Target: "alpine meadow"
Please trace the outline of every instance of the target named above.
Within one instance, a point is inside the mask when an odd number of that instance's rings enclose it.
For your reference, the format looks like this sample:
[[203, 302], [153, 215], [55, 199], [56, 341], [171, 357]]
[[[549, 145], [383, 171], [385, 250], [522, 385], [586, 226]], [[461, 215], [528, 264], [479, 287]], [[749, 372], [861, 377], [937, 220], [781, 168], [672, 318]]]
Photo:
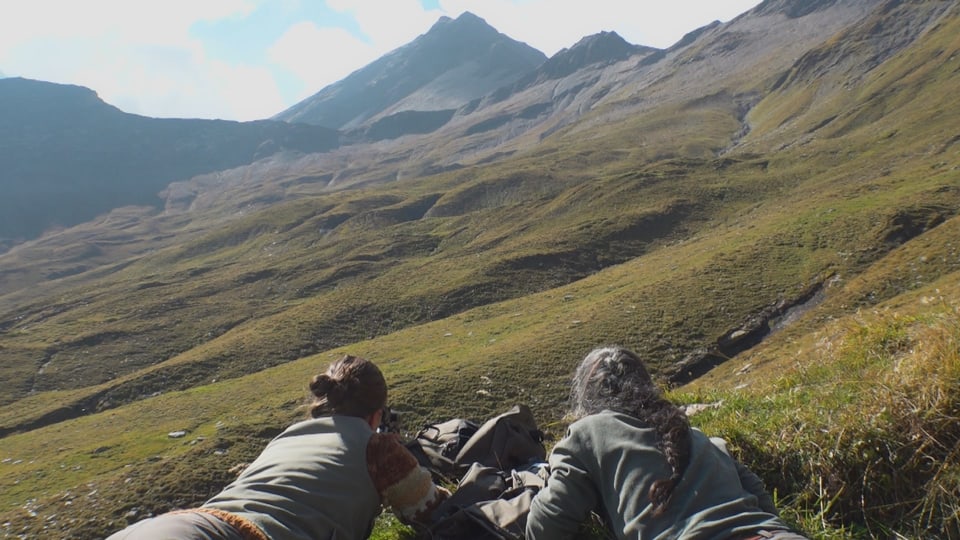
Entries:
[[[306, 414], [308, 379], [347, 352], [380, 364], [405, 431], [455, 417], [484, 421], [519, 403], [530, 407], [551, 444], [563, 435], [570, 378], [577, 363], [596, 345], [618, 344], [638, 352], [674, 401], [687, 405], [692, 425], [728, 441], [732, 454], [761, 476], [788, 521], [814, 539], [960, 538], [960, 106], [960, 2], [937, 0], [766, 0], [733, 20], [696, 29], [667, 50], [629, 44], [613, 31], [591, 35], [550, 57], [495, 30], [475, 14], [440, 19], [427, 33], [266, 121], [242, 122], [149, 118], [127, 114], [101, 101], [92, 89], [17, 78], [0, 79], [0, 442], [0, 533], [6, 538], [97, 539], [149, 515], [197, 505], [216, 493], [283, 428]], [[373, 538], [415, 538], [415, 533], [384, 513]], [[601, 535], [584, 527], [582, 539]]]

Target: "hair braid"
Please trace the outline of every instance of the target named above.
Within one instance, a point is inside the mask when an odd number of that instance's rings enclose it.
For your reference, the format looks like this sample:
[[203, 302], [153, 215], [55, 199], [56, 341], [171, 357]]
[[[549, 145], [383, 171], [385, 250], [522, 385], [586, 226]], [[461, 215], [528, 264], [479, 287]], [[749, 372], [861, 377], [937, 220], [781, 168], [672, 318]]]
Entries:
[[657, 444], [671, 470], [671, 477], [654, 481], [648, 492], [655, 514], [661, 514], [665, 509], [674, 489], [682, 477], [689, 463], [691, 450], [691, 429], [685, 413], [670, 401], [664, 398], [639, 358], [631, 351], [618, 347], [603, 347], [591, 351], [578, 366], [571, 390], [571, 414], [576, 418], [606, 410], [612, 410], [631, 415], [653, 428], [657, 435]]
[[689, 422], [685, 414], [674, 405], [666, 400], [659, 400], [657, 410], [649, 417], [659, 437], [658, 445], [671, 469], [672, 473], [669, 478], [656, 480], [651, 486], [649, 493], [649, 497], [654, 506], [654, 514], [659, 515], [663, 513], [676, 485], [682, 477], [689, 463], [691, 442]]

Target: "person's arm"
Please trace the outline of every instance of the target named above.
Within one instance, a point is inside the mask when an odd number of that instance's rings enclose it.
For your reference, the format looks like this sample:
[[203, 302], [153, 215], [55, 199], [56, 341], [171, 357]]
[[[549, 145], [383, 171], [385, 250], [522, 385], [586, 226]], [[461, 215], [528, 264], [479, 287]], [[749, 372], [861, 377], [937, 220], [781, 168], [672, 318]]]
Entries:
[[746, 490], [757, 497], [758, 503], [762, 510], [776, 516], [780, 516], [771, 495], [767, 492], [764, 484], [762, 480], [746, 466], [732, 457], [740, 478], [741, 484]]
[[449, 491], [433, 483], [430, 473], [418, 464], [416, 459], [402, 443], [396, 434], [386, 434], [374, 433], [367, 447], [367, 459], [368, 469], [383, 503], [402, 521], [409, 524], [428, 524], [431, 512], [450, 495]]
[[746, 466], [730, 455], [724, 440], [717, 437], [711, 437], [710, 441], [732, 460], [738, 473], [742, 487], [757, 498], [760, 509], [776, 516], [780, 515], [773, 501], [772, 496], [768, 493], [762, 480]]
[[549, 458], [550, 474], [545, 487], [538, 492], [533, 499], [527, 519], [525, 536], [526, 540], [560, 540], [573, 538], [580, 526], [598, 505], [599, 496], [587, 470], [582, 461], [577, 455], [577, 450], [580, 446], [575, 437], [569, 435], [555, 446]]

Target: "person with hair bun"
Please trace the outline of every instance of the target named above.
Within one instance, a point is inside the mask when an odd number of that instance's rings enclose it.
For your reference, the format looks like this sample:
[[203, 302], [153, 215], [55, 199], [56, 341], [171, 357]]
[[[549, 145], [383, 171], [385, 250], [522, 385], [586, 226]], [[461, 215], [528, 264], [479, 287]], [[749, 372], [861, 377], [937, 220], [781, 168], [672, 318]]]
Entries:
[[534, 497], [526, 524], [526, 540], [560, 540], [573, 538], [591, 512], [598, 512], [617, 539], [754, 540], [806, 540], [783, 523], [760, 478], [728, 454], [723, 441], [691, 428], [684, 412], [664, 397], [635, 353], [620, 347], [601, 347], [589, 352], [576, 369], [570, 393], [572, 423], [564, 437], [553, 447], [549, 459], [550, 475], [545, 487]]
[[229, 485], [198, 508], [175, 511], [136, 523], [110, 536], [107, 540], [156, 540], [174, 538], [189, 540], [266, 540], [359, 539], [368, 537], [382, 506], [388, 506], [403, 521], [410, 524], [425, 524], [430, 514], [450, 493], [434, 484], [429, 472], [421, 467], [396, 434], [376, 433], [387, 401], [386, 381], [375, 363], [347, 354], [311, 380], [310, 389], [314, 396], [309, 419], [293, 424], [271, 441], [256, 459]]

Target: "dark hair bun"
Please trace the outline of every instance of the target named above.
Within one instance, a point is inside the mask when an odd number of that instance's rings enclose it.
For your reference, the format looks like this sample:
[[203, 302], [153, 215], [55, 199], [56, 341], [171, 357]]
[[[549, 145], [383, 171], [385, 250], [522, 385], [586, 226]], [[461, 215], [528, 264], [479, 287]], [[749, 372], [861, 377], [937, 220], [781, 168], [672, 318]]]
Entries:
[[347, 395], [350, 388], [349, 381], [339, 380], [329, 376], [328, 374], [322, 374], [314, 377], [310, 384], [310, 388], [312, 392], [316, 397], [324, 400], [329, 407], [337, 408], [343, 402]]
[[343, 380], [333, 380], [333, 385], [327, 393], [327, 401], [329, 405], [335, 408], [339, 407], [343, 402], [348, 393], [348, 385]]
[[337, 385], [337, 381], [326, 374], [315, 375], [310, 384], [310, 390], [316, 397], [321, 398], [328, 397], [330, 393]]
[[310, 381], [309, 388], [316, 398], [312, 404], [310, 413], [313, 418], [333, 414], [338, 414], [365, 418], [386, 404], [386, 384], [382, 374], [375, 364], [363, 358], [345, 354], [341, 359], [331, 364], [325, 373], [314, 376]]

